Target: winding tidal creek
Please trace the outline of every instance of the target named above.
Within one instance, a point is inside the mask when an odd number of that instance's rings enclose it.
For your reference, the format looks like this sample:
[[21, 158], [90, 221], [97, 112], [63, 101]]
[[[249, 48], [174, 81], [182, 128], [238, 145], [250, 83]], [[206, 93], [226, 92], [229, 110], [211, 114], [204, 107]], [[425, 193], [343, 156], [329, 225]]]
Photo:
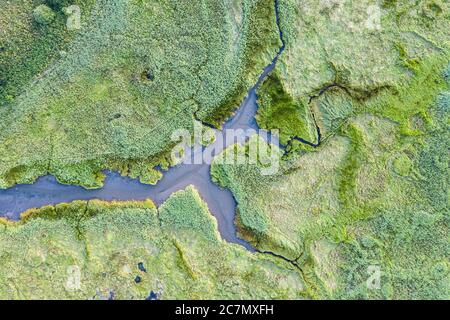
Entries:
[[[220, 235], [227, 241], [240, 244], [250, 250], [254, 251], [250, 244], [237, 237], [234, 219], [237, 204], [230, 190], [221, 188], [212, 182], [210, 175], [210, 163], [192, 164], [181, 163], [164, 171], [161, 180], [155, 185], [148, 185], [140, 183], [137, 179], [132, 179], [113, 172], [106, 172], [106, 177], [103, 188], [91, 190], [81, 187], [61, 184], [54, 177], [49, 175], [39, 178], [35, 183], [27, 185], [21, 184], [5, 190], [0, 190], [0, 216], [13, 220], [19, 220], [21, 213], [29, 209], [77, 200], [86, 200], [97, 199], [109, 201], [114, 200], [124, 201], [129, 200], [139, 200], [152, 199], [158, 207], [174, 192], [181, 190], [190, 185], [194, 186], [207, 204], [211, 213], [217, 218]], [[222, 130], [214, 129], [216, 141], [207, 147], [193, 149], [193, 152], [207, 153], [212, 156], [217, 155], [226, 147], [236, 142], [235, 140], [227, 141], [224, 134], [227, 129], [237, 130], [239, 129], [260, 131], [255, 119], [257, 108], [257, 101], [256, 90], [268, 74], [274, 68], [279, 56], [285, 48], [281, 30], [280, 37], [283, 43], [277, 54], [270, 64], [264, 69], [257, 82], [250, 90], [245, 100], [232, 117], [223, 125]], [[278, 4], [275, 0], [278, 27], [279, 25]]]

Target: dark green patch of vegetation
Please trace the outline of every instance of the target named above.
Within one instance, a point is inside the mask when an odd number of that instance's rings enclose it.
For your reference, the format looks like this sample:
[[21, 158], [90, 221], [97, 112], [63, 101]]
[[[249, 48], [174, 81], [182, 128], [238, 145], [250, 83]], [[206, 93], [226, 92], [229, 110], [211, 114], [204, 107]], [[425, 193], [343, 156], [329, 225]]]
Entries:
[[267, 130], [276, 129], [280, 129], [280, 143], [285, 144], [294, 137], [300, 137], [309, 141], [315, 139], [310, 135], [311, 120], [309, 115], [308, 106], [305, 106], [302, 101], [296, 101], [283, 89], [283, 85], [276, 74], [270, 74], [265, 80], [258, 91], [259, 95], [258, 102], [259, 106], [257, 120], [260, 127]]

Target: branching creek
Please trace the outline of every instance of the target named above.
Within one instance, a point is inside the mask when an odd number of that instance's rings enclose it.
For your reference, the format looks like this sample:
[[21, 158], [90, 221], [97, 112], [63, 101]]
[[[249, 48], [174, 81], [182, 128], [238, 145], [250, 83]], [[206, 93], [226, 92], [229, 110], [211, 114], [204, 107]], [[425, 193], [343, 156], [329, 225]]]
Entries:
[[[240, 244], [252, 252], [257, 251], [248, 243], [236, 236], [235, 215], [237, 203], [230, 190], [221, 188], [212, 181], [210, 175], [210, 164], [186, 164], [182, 163], [164, 171], [161, 180], [155, 185], [142, 184], [138, 180], [122, 176], [115, 172], [107, 172], [103, 188], [90, 190], [77, 186], [60, 184], [53, 176], [49, 175], [41, 177], [33, 184], [20, 184], [5, 190], [0, 190], [0, 215], [11, 220], [19, 220], [21, 213], [31, 208], [35, 208], [78, 200], [86, 200], [97, 199], [109, 201], [114, 200], [123, 201], [152, 199], [158, 207], [173, 193], [192, 185], [196, 188], [212, 213], [218, 221], [218, 227], [222, 238], [229, 242]], [[216, 137], [223, 136], [207, 147], [193, 148], [193, 152], [207, 153], [213, 156], [218, 154], [236, 141], [225, 141], [225, 129], [259, 130], [255, 117], [258, 108], [256, 90], [276, 64], [280, 55], [286, 49], [280, 24], [278, 0], [274, 0], [276, 19], [282, 44], [273, 60], [263, 71], [243, 102], [232, 117], [224, 123], [221, 130], [214, 129]], [[316, 124], [318, 143], [309, 142], [299, 137], [291, 138], [316, 148], [321, 142], [320, 128]], [[284, 259], [298, 268], [300, 267], [294, 262], [270, 252], [262, 252]]]

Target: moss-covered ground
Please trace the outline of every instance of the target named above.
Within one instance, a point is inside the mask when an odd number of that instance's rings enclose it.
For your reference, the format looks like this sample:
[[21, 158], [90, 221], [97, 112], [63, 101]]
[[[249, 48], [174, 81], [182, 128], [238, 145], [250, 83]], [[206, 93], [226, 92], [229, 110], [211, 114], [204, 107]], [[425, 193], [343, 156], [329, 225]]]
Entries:
[[[258, 250], [272, 252], [299, 263], [312, 298], [324, 298], [449, 299], [449, 217], [448, 190], [449, 186], [448, 155], [448, 115], [449, 91], [442, 93], [427, 113], [431, 120], [420, 136], [404, 136], [401, 124], [369, 114], [363, 114], [352, 118], [341, 128], [339, 133], [314, 152], [306, 152], [281, 160], [282, 170], [275, 176], [262, 176], [257, 165], [232, 165], [212, 164], [213, 179], [223, 186], [231, 189], [238, 203], [236, 221], [241, 237], [252, 243]], [[370, 290], [366, 285], [371, 265], [381, 269], [381, 290]]]
[[[280, 128], [284, 142], [296, 136], [312, 142], [318, 138], [310, 128], [312, 122], [320, 127], [323, 140], [318, 148], [305, 147], [300, 141], [292, 141], [281, 160], [282, 170], [275, 176], [262, 176], [257, 165], [231, 165], [213, 164], [212, 175], [217, 183], [231, 189], [238, 203], [236, 221], [241, 237], [251, 242], [258, 250], [272, 252], [294, 262], [300, 267], [310, 298], [369, 299], [449, 299], [450, 286], [449, 237], [449, 172], [448, 168], [450, 60], [448, 24], [450, 20], [448, 3], [441, 1], [399, 1], [380, 7], [379, 27], [366, 26], [367, 8], [376, 2], [366, 1], [320, 2], [319, 1], [280, 1], [281, 22], [287, 47], [274, 71], [258, 91], [260, 99], [259, 122], [264, 128]], [[380, 280], [375, 286], [369, 285], [375, 270], [379, 270]]]
[[[449, 4], [445, 1], [424, 0], [415, 2], [408, 1], [382, 2], [372, 0], [356, 1], [311, 1], [279, 0], [280, 25], [286, 47], [272, 75], [268, 77], [258, 91], [260, 108], [258, 115], [258, 122], [262, 128], [280, 130], [282, 143], [296, 137], [316, 143], [318, 138], [314, 125], [319, 125], [324, 137], [336, 131], [343, 122], [355, 113], [369, 111], [400, 122], [403, 130], [411, 135], [416, 131], [407, 124], [413, 112], [421, 114], [444, 85], [438, 73], [448, 61], [448, 54], [450, 47], [450, 35], [446, 30], [450, 19]], [[420, 90], [424, 82], [428, 83], [427, 90]], [[374, 95], [382, 102], [371, 99]], [[416, 107], [421, 103], [422, 109]], [[373, 103], [365, 103], [370, 99]]]

